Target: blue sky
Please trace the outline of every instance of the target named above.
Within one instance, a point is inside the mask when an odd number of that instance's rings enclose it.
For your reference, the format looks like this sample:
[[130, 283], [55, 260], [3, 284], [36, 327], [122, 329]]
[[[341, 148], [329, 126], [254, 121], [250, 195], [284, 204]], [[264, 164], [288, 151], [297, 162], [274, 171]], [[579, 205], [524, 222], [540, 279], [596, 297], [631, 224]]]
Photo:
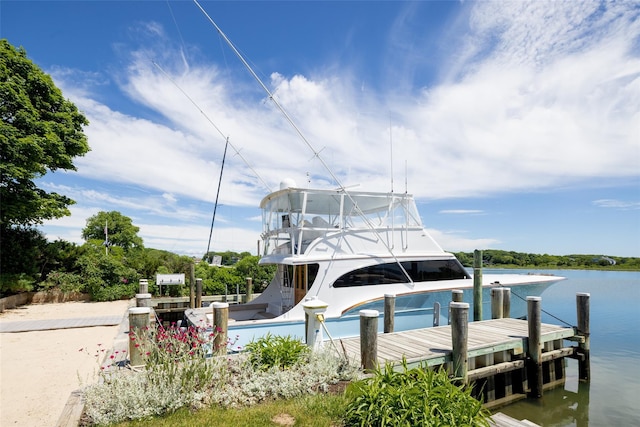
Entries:
[[206, 252], [225, 139], [231, 144], [225, 165], [211, 249], [255, 252], [261, 228], [258, 204], [269, 188], [276, 189], [284, 178], [292, 178], [300, 185], [334, 189], [333, 174], [347, 187], [385, 191], [414, 193], [426, 228], [446, 250], [501, 249], [535, 253], [640, 256], [640, 6], [637, 2], [559, 1], [406, 2], [334, 1], [200, 1], [201, 6], [227, 35], [332, 171], [326, 171], [193, 1], [6, 1], [0, 2], [0, 36], [25, 51], [87, 116], [91, 124], [85, 129], [92, 151], [76, 160], [77, 172], [48, 173], [38, 183], [47, 190], [61, 192], [76, 200], [70, 217], [48, 222], [42, 227], [47, 236], [82, 243], [80, 235], [88, 217], [102, 210], [116, 210], [132, 218], [146, 246], [199, 256]]

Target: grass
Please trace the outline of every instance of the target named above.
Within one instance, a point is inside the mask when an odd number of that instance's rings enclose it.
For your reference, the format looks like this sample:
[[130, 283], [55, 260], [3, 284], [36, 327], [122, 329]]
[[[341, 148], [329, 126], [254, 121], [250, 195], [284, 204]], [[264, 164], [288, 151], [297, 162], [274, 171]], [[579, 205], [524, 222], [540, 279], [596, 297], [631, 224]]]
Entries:
[[205, 426], [209, 427], [226, 426], [242, 426], [263, 427], [284, 426], [309, 427], [318, 427], [341, 426], [346, 404], [343, 394], [317, 394], [313, 395], [307, 395], [292, 399], [280, 399], [248, 407], [226, 409], [215, 407], [200, 410], [193, 412], [186, 409], [181, 409], [165, 417], [117, 424], [118, 427], [194, 427]]

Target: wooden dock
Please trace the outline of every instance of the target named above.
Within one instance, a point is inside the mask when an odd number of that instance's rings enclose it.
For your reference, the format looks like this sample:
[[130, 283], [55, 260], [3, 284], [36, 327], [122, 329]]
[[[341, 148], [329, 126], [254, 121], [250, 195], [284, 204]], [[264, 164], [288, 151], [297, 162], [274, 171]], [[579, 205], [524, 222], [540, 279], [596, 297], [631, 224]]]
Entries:
[[[466, 375], [467, 383], [473, 387], [472, 395], [482, 401], [487, 408], [495, 408], [525, 398], [536, 384], [530, 384], [531, 361], [529, 355], [528, 322], [523, 320], [507, 318], [468, 323], [468, 340], [467, 357], [469, 369]], [[450, 374], [454, 374], [453, 359], [452, 326], [443, 326], [390, 333], [378, 334], [376, 340], [376, 360], [378, 365], [384, 366], [387, 362], [401, 369], [403, 358], [410, 368], [421, 366], [446, 369]], [[569, 346], [564, 348], [565, 341], [581, 341], [574, 328], [541, 323], [540, 336], [543, 389], [549, 389], [564, 384], [565, 378], [565, 357], [577, 357], [577, 347]], [[360, 337], [340, 339], [341, 350], [351, 359], [359, 360], [363, 357]]]
[[[377, 335], [377, 354], [379, 364], [383, 365], [387, 362], [394, 364], [399, 363], [404, 357], [410, 367], [425, 363], [431, 366], [437, 366], [452, 362], [452, 350], [451, 325]], [[473, 358], [504, 351], [509, 351], [514, 357], [527, 352], [528, 332], [528, 323], [524, 320], [505, 318], [469, 323], [468, 358]], [[576, 334], [573, 328], [559, 326], [547, 324], [542, 324], [542, 336], [543, 342], [549, 342], [571, 338]], [[341, 339], [341, 341], [348, 355], [356, 359], [360, 359], [360, 337]]]

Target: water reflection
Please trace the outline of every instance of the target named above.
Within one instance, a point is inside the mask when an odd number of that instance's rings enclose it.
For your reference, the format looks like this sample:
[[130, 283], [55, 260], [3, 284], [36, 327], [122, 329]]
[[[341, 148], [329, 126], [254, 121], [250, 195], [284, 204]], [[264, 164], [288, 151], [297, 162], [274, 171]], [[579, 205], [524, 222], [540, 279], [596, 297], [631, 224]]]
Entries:
[[[577, 379], [577, 361], [567, 359], [565, 386], [552, 390], [546, 390], [542, 399], [526, 399], [498, 410], [517, 419], [527, 419], [544, 427], [559, 427], [640, 426], [640, 406], [637, 399], [640, 394], [640, 323], [638, 316], [637, 304], [640, 299], [640, 272], [614, 272], [570, 270], [548, 272], [567, 277], [567, 281], [558, 283], [547, 290], [542, 297], [542, 309], [575, 326], [575, 293], [580, 292], [590, 292], [591, 332], [591, 384], [579, 383]], [[554, 318], [543, 316], [543, 322], [558, 323]]]

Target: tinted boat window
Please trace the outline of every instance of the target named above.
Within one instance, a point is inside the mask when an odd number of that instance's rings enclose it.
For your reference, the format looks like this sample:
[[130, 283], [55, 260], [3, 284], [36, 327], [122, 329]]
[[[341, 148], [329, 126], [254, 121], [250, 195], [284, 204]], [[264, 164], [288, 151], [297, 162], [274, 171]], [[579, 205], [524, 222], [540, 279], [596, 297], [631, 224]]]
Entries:
[[463, 279], [469, 277], [461, 264], [456, 260], [430, 260], [428, 261], [412, 261], [402, 262], [402, 265], [409, 274], [414, 282], [460, 279]]
[[[400, 266], [396, 263], [388, 263], [366, 267], [352, 271], [342, 276], [334, 282], [334, 287], [341, 287], [362, 286], [384, 284], [405, 283], [408, 281]], [[403, 261], [402, 265], [414, 282], [460, 279], [469, 277], [461, 264], [456, 260], [421, 260], [419, 261]]]

